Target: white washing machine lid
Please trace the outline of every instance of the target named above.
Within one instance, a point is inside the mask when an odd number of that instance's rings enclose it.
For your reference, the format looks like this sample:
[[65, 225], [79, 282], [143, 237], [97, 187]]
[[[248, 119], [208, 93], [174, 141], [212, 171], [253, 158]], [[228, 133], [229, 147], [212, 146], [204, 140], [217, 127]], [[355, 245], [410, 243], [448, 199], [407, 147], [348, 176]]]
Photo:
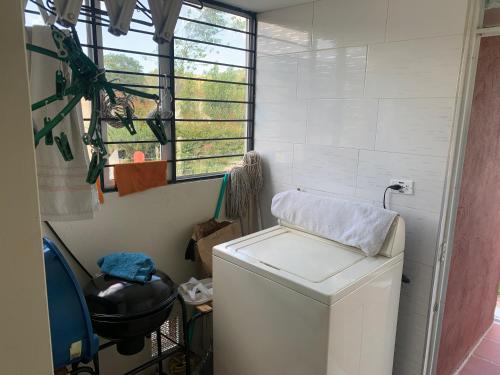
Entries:
[[382, 256], [368, 257], [360, 250], [304, 232], [283, 226], [278, 226], [214, 247], [214, 256], [228, 261], [279, 283], [326, 304], [332, 304], [363, 283], [382, 272], [392, 265], [402, 261], [402, 254], [393, 258], [387, 258]]
[[259, 262], [278, 270], [291, 274], [313, 283], [322, 282], [365, 258], [365, 256], [350, 249], [339, 248], [330, 242], [320, 240], [316, 237], [306, 236], [298, 232], [286, 230], [282, 231], [275, 231], [271, 237], [255, 241], [243, 241], [228, 245], [227, 248], [238, 254], [243, 254], [254, 259]]

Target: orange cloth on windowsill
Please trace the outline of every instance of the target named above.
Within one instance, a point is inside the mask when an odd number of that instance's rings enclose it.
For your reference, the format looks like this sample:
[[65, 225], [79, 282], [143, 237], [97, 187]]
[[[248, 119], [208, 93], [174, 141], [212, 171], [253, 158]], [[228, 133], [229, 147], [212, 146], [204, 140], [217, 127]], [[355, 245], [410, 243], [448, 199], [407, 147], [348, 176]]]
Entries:
[[123, 164], [114, 165], [114, 177], [119, 196], [123, 196], [137, 192], [140, 192], [152, 188], [167, 185], [167, 180], [166, 175], [167, 165], [167, 161], [151, 161], [147, 162]]

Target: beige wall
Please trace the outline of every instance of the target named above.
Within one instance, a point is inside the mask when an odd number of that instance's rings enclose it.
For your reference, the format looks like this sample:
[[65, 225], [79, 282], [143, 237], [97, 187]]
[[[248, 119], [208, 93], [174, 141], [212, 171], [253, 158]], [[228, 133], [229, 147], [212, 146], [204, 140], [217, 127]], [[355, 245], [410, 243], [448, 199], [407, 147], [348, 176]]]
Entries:
[[[52, 224], [65, 243], [91, 273], [97, 272], [96, 260], [100, 257], [112, 251], [140, 251], [149, 254], [155, 261], [159, 269], [170, 275], [175, 282], [182, 283], [195, 275], [196, 269], [194, 263], [184, 260], [184, 251], [191, 235], [193, 225], [211, 218], [214, 211], [221, 181], [217, 179], [212, 180], [175, 184], [123, 197], [119, 197], [116, 193], [105, 194], [105, 203], [97, 213], [93, 220]], [[101, 375], [116, 375], [121, 374], [147, 360], [150, 353], [147, 349], [132, 357], [125, 357], [117, 354], [115, 348], [110, 348], [100, 354]], [[78, 268], [74, 267], [83, 286], [87, 280]], [[45, 227], [44, 232], [50, 236]]]
[[174, 184], [119, 198], [117, 193], [105, 193], [105, 202], [93, 220], [51, 223], [62, 239], [91, 273], [99, 271], [96, 264], [98, 258], [111, 252], [124, 251], [137, 251], [146, 253], [154, 259], [158, 268], [167, 273], [177, 284], [185, 281], [195, 273], [194, 263], [184, 260], [184, 253], [194, 224], [207, 220], [213, 216], [220, 185], [220, 179]]
[[52, 363], [45, 282], [39, 216], [33, 141], [24, 42], [21, 1], [0, 1], [0, 42], [2, 46], [0, 84], [0, 111], [2, 115], [0, 146], [3, 163], [1, 168], [2, 176], [2, 185], [0, 197], [0, 252], [2, 256], [2, 269], [0, 273], [0, 365], [2, 374], [47, 375], [52, 374]]

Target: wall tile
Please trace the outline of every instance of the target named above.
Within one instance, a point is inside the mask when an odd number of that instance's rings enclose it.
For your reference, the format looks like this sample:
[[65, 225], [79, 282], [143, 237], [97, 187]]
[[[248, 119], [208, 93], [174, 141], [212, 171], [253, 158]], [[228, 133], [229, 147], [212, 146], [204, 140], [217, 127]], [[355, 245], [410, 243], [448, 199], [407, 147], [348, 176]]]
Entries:
[[400, 311], [402, 315], [412, 313], [427, 316], [428, 314], [433, 275], [433, 267], [425, 265], [408, 260], [405, 259], [403, 267], [403, 273], [410, 279], [410, 283], [408, 284], [403, 283], [401, 289]]
[[304, 143], [306, 131], [306, 103], [303, 101], [292, 101], [281, 103], [262, 103], [257, 101], [255, 109], [255, 118], [256, 122], [255, 139], [275, 140], [287, 142]]
[[359, 163], [356, 195], [378, 201], [382, 200], [383, 193], [392, 178], [406, 178], [414, 181], [414, 195], [404, 195], [396, 193], [388, 193], [387, 202], [391, 204], [434, 212], [440, 212], [446, 168], [446, 159], [434, 157], [361, 150]]
[[255, 147], [263, 159], [263, 166], [264, 180], [284, 184], [292, 184], [292, 166], [293, 144], [281, 142], [273, 142], [261, 140], [256, 140]]
[[311, 100], [307, 106], [307, 143], [313, 144], [330, 145], [341, 147], [348, 147], [368, 149], [373, 149], [375, 141], [376, 125], [378, 106], [378, 100], [367, 99], [340, 99], [338, 100]]
[[392, 375], [422, 375], [422, 358], [415, 362], [414, 358], [403, 358], [402, 352], [396, 349], [395, 354], [395, 358], [393, 367], [393, 371]]
[[455, 97], [457, 89], [462, 49], [462, 36], [457, 36], [422, 39], [409, 41], [388, 43], [369, 46], [368, 55], [367, 75], [365, 95], [369, 97], [386, 98], [433, 97]]
[[440, 214], [398, 206], [389, 207], [398, 213], [405, 219], [406, 227], [405, 260], [421, 263], [433, 267], [436, 254], [439, 228]]
[[340, 148], [336, 148], [327, 146], [305, 145], [294, 145], [293, 166], [293, 185], [295, 186], [320, 190], [340, 194], [352, 194], [355, 188], [356, 174], [358, 159], [358, 151], [354, 149]]
[[[407, 361], [413, 362], [412, 359], [416, 359], [423, 360], [424, 356], [426, 335], [427, 317], [424, 315], [417, 314], [410, 312], [406, 312], [404, 313], [400, 313], [398, 317], [398, 327], [396, 339], [396, 346], [395, 350], [398, 358]], [[416, 361], [415, 365], [410, 367], [419, 367], [418, 362], [421, 361]], [[406, 374], [406, 372], [402, 372], [401, 374]]]
[[455, 99], [437, 99], [385, 99], [380, 102], [377, 130], [376, 149], [385, 151], [420, 154], [447, 157], [448, 153], [453, 120]]
[[372, 0], [368, 1], [358, 0], [323, 0], [314, 2], [313, 41], [313, 46], [318, 49], [344, 47], [342, 46], [357, 46], [380, 42], [384, 42], [385, 38], [388, 0]]
[[354, 98], [363, 96], [363, 92], [365, 76], [366, 58], [366, 47], [350, 47], [348, 48], [343, 48], [297, 54], [299, 66], [298, 74], [298, 98]]
[[281, 54], [306, 51], [311, 49], [312, 20], [313, 18], [313, 4], [312, 3], [261, 13], [258, 16], [258, 38], [257, 42], [258, 54], [269, 55]]
[[423, 359], [425, 350], [425, 342], [427, 326], [427, 319], [429, 307], [429, 300], [432, 286], [433, 268], [431, 267], [407, 260], [405, 252], [404, 274], [410, 278], [410, 284], [402, 284], [398, 320], [398, 325], [396, 341], [395, 355], [394, 374], [420, 374]]
[[467, 8], [467, 0], [442, 0], [438, 1], [432, 0], [389, 0], [389, 11], [387, 28], [389, 41], [405, 40], [426, 37], [449, 35], [460, 34], [464, 33]]
[[[449, 145], [461, 58], [466, 0], [420, 1], [400, 0], [319, 0], [313, 5], [283, 9], [264, 14], [260, 26], [259, 66], [257, 92], [256, 149], [264, 154], [266, 180], [262, 201], [265, 225], [275, 224], [269, 209], [272, 196], [277, 192], [298, 187], [312, 193], [381, 205], [382, 195], [391, 178], [407, 178], [415, 181], [415, 195], [388, 194], [388, 204], [405, 218], [407, 226], [404, 271], [411, 279], [411, 284], [402, 286], [394, 370], [397, 375], [421, 375], [427, 321]], [[262, 57], [262, 54], [287, 56]]]
[[262, 219], [263, 224], [264, 228], [268, 228], [272, 226], [277, 225], [277, 219], [272, 215], [271, 210], [271, 204], [273, 196], [276, 194], [283, 191], [294, 189], [293, 185], [278, 183], [272, 180], [264, 180], [264, 187], [261, 194], [260, 199]]
[[374, 202], [369, 200], [358, 197], [355, 196], [351, 190], [351, 194], [342, 194], [319, 190], [309, 188], [305, 188], [302, 186], [294, 186], [294, 189], [299, 188], [300, 188], [301, 191], [320, 196], [324, 196], [326, 197], [345, 200], [362, 204], [373, 204]]
[[258, 102], [284, 102], [297, 99], [297, 77], [298, 65], [296, 57], [292, 55], [284, 55], [282, 56], [265, 56], [259, 57], [257, 61], [256, 90], [256, 97]]

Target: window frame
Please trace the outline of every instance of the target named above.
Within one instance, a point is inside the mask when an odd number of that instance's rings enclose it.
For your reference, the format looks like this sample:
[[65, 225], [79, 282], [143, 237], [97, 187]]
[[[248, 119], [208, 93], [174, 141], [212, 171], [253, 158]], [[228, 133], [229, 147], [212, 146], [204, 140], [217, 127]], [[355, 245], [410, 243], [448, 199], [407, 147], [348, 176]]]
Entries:
[[[190, 19], [180, 16], [179, 20], [193, 22], [231, 31], [242, 33], [247, 35], [247, 41], [245, 49], [238, 47], [224, 45], [194, 40], [192, 39], [174, 36], [169, 46], [169, 56], [174, 56], [174, 58], [169, 59], [170, 65], [170, 72], [174, 72], [175, 59], [185, 60], [190, 61], [191, 60], [203, 62], [203, 60], [189, 59], [175, 56], [175, 40], [182, 40], [194, 41], [203, 44], [219, 46], [225, 48], [237, 50], [245, 50], [247, 53], [247, 61], [245, 66], [234, 65], [225, 63], [207, 62], [209, 64], [223, 66], [231, 66], [248, 69], [248, 82], [241, 83], [175, 76], [174, 74], [170, 74], [170, 85], [174, 108], [172, 108], [174, 114], [171, 127], [172, 131], [171, 138], [176, 141], [170, 143], [174, 148], [169, 156], [173, 158], [169, 166], [168, 172], [173, 182], [181, 182], [203, 180], [222, 177], [224, 172], [208, 173], [192, 176], [177, 176], [176, 169], [176, 162], [183, 161], [224, 158], [244, 156], [241, 154], [234, 154], [178, 159], [177, 160], [176, 149], [177, 143], [189, 141], [196, 141], [196, 139], [178, 141], [176, 138], [176, 122], [186, 122], [192, 119], [176, 119], [175, 105], [176, 101], [190, 100], [195, 101], [229, 103], [242, 103], [247, 104], [247, 114], [246, 119], [206, 120], [199, 119], [195, 122], [246, 122], [246, 136], [242, 137], [231, 137], [212, 139], [201, 139], [206, 141], [215, 140], [234, 140], [238, 139], [245, 140], [247, 147], [246, 152], [254, 149], [255, 94], [256, 79], [256, 69], [257, 23], [256, 13], [245, 11], [236, 7], [230, 6], [216, 1], [204, 0], [203, 4], [208, 7], [239, 16], [247, 18], [248, 22], [247, 31], [239, 30], [202, 21]], [[247, 101], [236, 101], [178, 98], [175, 94], [175, 79], [195, 80], [209, 82], [214, 82], [245, 85], [247, 86]]]
[[[177, 176], [177, 162], [212, 159], [218, 159], [244, 156], [240, 154], [196, 156], [182, 159], [177, 158], [177, 147], [179, 142], [187, 142], [244, 140], [246, 144], [246, 151], [254, 150], [254, 142], [256, 66], [257, 24], [256, 13], [250, 12], [211, 0], [203, 0], [203, 6], [247, 18], [247, 30], [240, 30], [203, 21], [180, 16], [179, 20], [187, 22], [193, 22], [246, 35], [246, 48], [202, 41], [183, 37], [174, 36], [171, 43], [158, 44], [158, 53], [155, 54], [127, 49], [114, 48], [105, 46], [103, 42], [103, 29], [108, 25], [100, 20], [99, 13], [101, 0], [85, 0], [85, 4], [91, 7], [91, 14], [87, 16], [80, 15], [79, 22], [86, 23], [87, 43], [81, 46], [87, 48], [89, 57], [100, 67], [104, 69], [104, 50], [126, 53], [142, 56], [152, 56], [158, 58], [158, 74], [109, 70], [108, 73], [153, 76], [157, 76], [159, 83], [159, 91], [164, 81], [170, 89], [172, 97], [172, 106], [173, 118], [165, 119], [167, 134], [169, 141], [165, 146], [160, 145], [161, 160], [167, 160], [167, 173], [168, 183], [176, 183], [219, 178], [224, 175], [224, 171], [187, 176]], [[210, 102], [221, 103], [237, 103], [246, 105], [246, 119], [196, 119], [192, 122], [237, 122], [246, 123], [246, 135], [241, 137], [199, 138], [177, 140], [176, 135], [176, 123], [192, 120], [176, 118], [175, 104], [179, 101]], [[175, 79], [242, 85], [247, 85], [246, 100], [223, 100], [182, 97], [175, 97]], [[246, 55], [246, 66], [226, 63], [192, 59], [175, 56], [175, 40], [181, 40], [231, 49], [245, 51]], [[189, 77], [175, 76], [174, 69], [176, 60], [192, 61], [220, 66], [232, 66], [248, 70], [247, 82], [236, 82]], [[115, 164], [107, 164], [100, 176], [101, 187], [104, 192], [115, 192], [117, 189], [110, 177], [110, 170]], [[122, 144], [159, 143], [155, 140], [147, 141], [108, 141], [106, 132], [107, 126], [104, 119], [99, 118], [98, 123], [105, 145]], [[135, 28], [132, 21], [130, 31], [146, 34], [153, 36], [153, 32]], [[140, 86], [144, 88], [153, 88], [148, 86]], [[37, 0], [38, 4], [44, 0]], [[25, 10], [29, 13], [37, 12]]]

